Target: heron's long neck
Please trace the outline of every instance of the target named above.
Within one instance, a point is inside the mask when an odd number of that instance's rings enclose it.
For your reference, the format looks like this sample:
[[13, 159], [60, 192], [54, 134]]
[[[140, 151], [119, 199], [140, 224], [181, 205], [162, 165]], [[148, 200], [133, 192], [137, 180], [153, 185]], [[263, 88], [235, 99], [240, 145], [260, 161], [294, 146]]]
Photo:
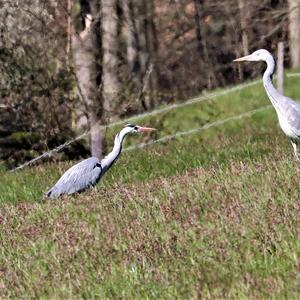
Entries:
[[121, 153], [122, 149], [122, 145], [124, 138], [128, 133], [128, 131], [125, 127], [121, 132], [116, 135], [114, 142], [114, 146], [112, 151], [105, 157], [101, 160], [101, 166], [103, 170], [104, 171], [105, 171], [110, 168], [119, 156]]
[[270, 55], [266, 60], [267, 66], [267, 68], [264, 73], [263, 78], [263, 84], [267, 94], [271, 102], [275, 108], [277, 112], [279, 112], [281, 105], [279, 104], [281, 104], [279, 100], [281, 95], [274, 86], [272, 82], [272, 75], [274, 72], [275, 66], [275, 62], [271, 54]]

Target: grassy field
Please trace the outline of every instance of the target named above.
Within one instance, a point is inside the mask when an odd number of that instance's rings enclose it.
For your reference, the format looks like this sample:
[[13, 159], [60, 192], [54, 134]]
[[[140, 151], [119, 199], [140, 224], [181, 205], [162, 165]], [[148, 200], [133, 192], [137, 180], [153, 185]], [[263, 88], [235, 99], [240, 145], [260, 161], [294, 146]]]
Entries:
[[[73, 162], [41, 165], [13, 173], [1, 171], [0, 190], [0, 298], [109, 299], [220, 299], [300, 298], [300, 207], [299, 186], [300, 164], [293, 159], [291, 145], [279, 128], [274, 110], [270, 109], [260, 113], [188, 136], [142, 149], [124, 153], [118, 162], [95, 188], [84, 193], [54, 201], [43, 200], [43, 194]], [[242, 90], [140, 121], [138, 124], [156, 126], [159, 130], [150, 138], [156, 138], [193, 128], [269, 104], [261, 83]], [[300, 100], [299, 77], [286, 79], [285, 94]], [[148, 140], [149, 136], [134, 136], [126, 141], [126, 146]], [[113, 134], [120, 128], [113, 128], [107, 134], [107, 139], [111, 144]]]

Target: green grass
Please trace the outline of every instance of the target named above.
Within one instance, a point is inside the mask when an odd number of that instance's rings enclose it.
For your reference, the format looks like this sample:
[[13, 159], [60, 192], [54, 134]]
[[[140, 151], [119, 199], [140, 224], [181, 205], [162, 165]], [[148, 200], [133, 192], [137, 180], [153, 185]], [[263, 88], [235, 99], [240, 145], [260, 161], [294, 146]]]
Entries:
[[[299, 185], [300, 165], [293, 160], [291, 145], [278, 127], [275, 112], [271, 109], [246, 118], [209, 129], [200, 133], [123, 154], [118, 162], [95, 188], [84, 193], [54, 201], [42, 201], [42, 195], [73, 162], [41, 165], [13, 173], [1, 171], [0, 192], [0, 298], [131, 299], [213, 299], [228, 298], [233, 299], [300, 298], [300, 216]], [[138, 123], [155, 126], [160, 129], [151, 138], [157, 138], [180, 131], [187, 130], [269, 104], [262, 87], [258, 85], [205, 102], [172, 111], [163, 115], [146, 119]], [[300, 92], [297, 88], [298, 78], [288, 78], [285, 94], [300, 99]], [[134, 136], [127, 140], [127, 145], [146, 141], [150, 137]], [[112, 137], [119, 127], [107, 132], [107, 140], [111, 145]]]

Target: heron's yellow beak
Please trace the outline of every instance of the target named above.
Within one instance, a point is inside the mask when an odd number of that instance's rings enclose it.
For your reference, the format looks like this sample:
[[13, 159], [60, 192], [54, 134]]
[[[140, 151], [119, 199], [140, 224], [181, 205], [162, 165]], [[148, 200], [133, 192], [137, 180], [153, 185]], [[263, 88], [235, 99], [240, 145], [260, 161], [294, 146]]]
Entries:
[[138, 132], [151, 132], [157, 130], [155, 128], [143, 127], [138, 127]]
[[246, 55], [248, 56], [241, 57], [234, 60], [232, 61], [235, 62], [250, 61], [251, 59], [251, 55]]

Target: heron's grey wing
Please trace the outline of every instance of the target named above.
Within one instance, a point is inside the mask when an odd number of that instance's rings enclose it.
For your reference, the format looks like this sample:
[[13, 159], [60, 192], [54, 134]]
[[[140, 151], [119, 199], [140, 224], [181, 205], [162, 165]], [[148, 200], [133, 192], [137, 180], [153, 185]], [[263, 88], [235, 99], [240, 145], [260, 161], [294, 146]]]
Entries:
[[101, 176], [102, 170], [99, 158], [92, 157], [87, 159], [86, 159], [67, 170], [57, 182], [48, 192], [47, 195], [53, 198], [58, 197], [63, 194], [71, 194], [85, 189], [97, 183]]
[[300, 104], [291, 99], [287, 97], [283, 97], [285, 98], [284, 107], [285, 112], [288, 124], [290, 125], [295, 135], [295, 136], [300, 137]]

